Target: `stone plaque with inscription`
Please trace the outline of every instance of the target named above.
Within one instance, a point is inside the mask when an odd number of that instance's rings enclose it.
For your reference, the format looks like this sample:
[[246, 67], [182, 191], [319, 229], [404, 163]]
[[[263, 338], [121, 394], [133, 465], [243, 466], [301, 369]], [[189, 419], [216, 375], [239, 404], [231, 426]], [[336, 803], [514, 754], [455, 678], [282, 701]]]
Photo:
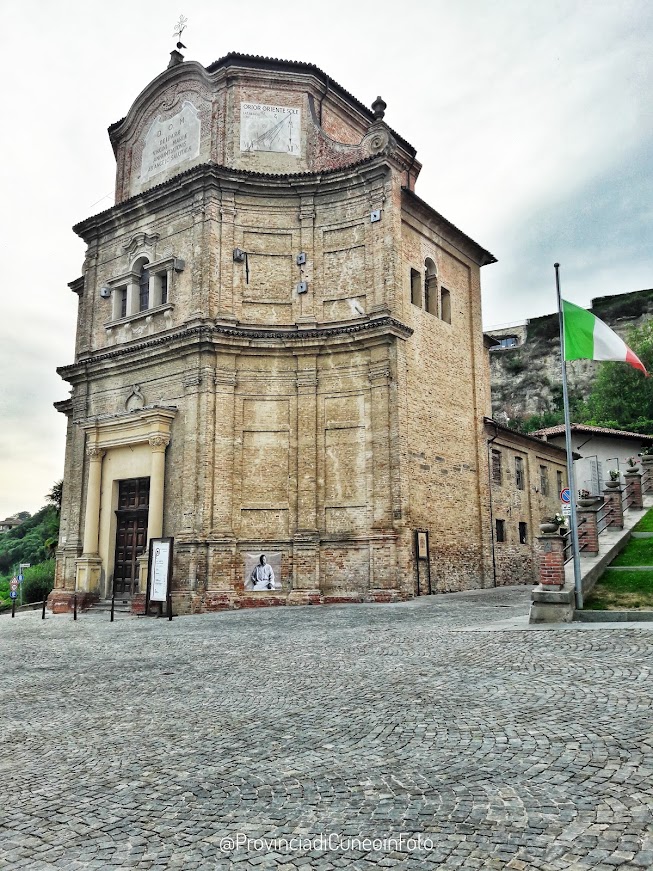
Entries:
[[193, 104], [185, 100], [180, 111], [168, 119], [162, 120], [160, 115], [152, 124], [145, 137], [139, 182], [143, 183], [160, 173], [171, 169], [198, 156], [200, 147], [201, 122], [197, 110]]
[[301, 153], [301, 112], [299, 108], [286, 107], [246, 102], [241, 102], [240, 123], [240, 144], [241, 152], [274, 152], [288, 154], [299, 157]]

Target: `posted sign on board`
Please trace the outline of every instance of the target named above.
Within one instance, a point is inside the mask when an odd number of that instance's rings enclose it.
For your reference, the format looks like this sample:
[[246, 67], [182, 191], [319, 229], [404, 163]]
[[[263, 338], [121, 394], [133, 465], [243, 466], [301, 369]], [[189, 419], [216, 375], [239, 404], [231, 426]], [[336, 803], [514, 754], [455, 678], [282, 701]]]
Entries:
[[152, 542], [152, 557], [150, 569], [150, 589], [149, 600], [155, 602], [164, 602], [167, 600], [171, 552], [171, 539], [154, 539]]

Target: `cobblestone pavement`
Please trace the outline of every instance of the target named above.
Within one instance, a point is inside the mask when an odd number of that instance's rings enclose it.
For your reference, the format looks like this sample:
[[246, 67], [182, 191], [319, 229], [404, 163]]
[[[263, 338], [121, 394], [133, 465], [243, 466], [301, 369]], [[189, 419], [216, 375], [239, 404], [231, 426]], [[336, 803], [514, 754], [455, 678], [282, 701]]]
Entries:
[[[406, 604], [262, 609], [164, 620], [121, 617], [112, 625], [106, 615], [56, 616], [41, 622], [39, 613], [0, 618], [0, 713], [4, 751], [0, 765], [0, 868], [69, 869], [336, 869], [640, 869], [653, 868], [653, 740], [651, 689], [653, 632], [640, 629], [469, 632], [460, 630], [527, 612], [528, 589], [515, 589], [425, 598]], [[291, 842], [231, 845], [228, 837]]]

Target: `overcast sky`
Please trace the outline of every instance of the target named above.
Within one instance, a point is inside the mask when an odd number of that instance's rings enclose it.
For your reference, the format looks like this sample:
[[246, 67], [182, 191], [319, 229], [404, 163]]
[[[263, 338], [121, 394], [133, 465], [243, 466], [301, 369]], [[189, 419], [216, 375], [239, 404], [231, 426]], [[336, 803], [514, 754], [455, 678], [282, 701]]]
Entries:
[[653, 133], [651, 89], [653, 62], [653, 4], [648, 0], [404, 0], [400, 3], [377, 0], [251, 0], [239, 4], [201, 0], [111, 1], [5, 0], [1, 68], [5, 99], [2, 141], [2, 316], [0, 320], [0, 518], [17, 511], [39, 509], [52, 483], [63, 475], [65, 420], [51, 405], [68, 395], [68, 386], [56, 375], [55, 366], [72, 362], [77, 299], [66, 284], [80, 275], [85, 248], [70, 226], [112, 205], [115, 162], [105, 128], [125, 115], [139, 92], [167, 66], [174, 26], [182, 12], [188, 19], [185, 56], [206, 65], [231, 51], [313, 62], [368, 106], [380, 94], [388, 104], [385, 121], [416, 147], [423, 166], [416, 193], [496, 256], [499, 262], [482, 270], [485, 328], [551, 312], [555, 306], [553, 261], [560, 260], [564, 295], [583, 306], [596, 296], [653, 287], [653, 250], [651, 245]]

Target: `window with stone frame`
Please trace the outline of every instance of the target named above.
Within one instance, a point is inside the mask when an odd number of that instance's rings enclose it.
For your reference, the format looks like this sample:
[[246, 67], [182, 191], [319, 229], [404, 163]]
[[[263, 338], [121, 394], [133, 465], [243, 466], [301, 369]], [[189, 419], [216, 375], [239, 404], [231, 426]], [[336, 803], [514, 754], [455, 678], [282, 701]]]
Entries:
[[502, 485], [502, 455], [499, 450], [493, 449], [491, 452], [491, 465], [492, 483], [499, 485]]
[[111, 316], [107, 326], [117, 320], [135, 318], [159, 310], [172, 307], [171, 295], [174, 288], [175, 275], [185, 270], [185, 263], [181, 258], [171, 257], [156, 261], [149, 261], [147, 257], [142, 256], [135, 260], [129, 272], [109, 280], [108, 285], [111, 291], [112, 305]]
[[411, 268], [410, 273], [411, 303], [420, 308], [422, 307], [422, 298], [421, 275], [419, 271]]
[[547, 466], [540, 465], [539, 469], [540, 475], [540, 491], [542, 496], [549, 496], [549, 471]]
[[525, 482], [524, 461], [522, 457], [516, 455], [515, 460], [515, 480], [516, 488], [520, 490], [525, 490]]

